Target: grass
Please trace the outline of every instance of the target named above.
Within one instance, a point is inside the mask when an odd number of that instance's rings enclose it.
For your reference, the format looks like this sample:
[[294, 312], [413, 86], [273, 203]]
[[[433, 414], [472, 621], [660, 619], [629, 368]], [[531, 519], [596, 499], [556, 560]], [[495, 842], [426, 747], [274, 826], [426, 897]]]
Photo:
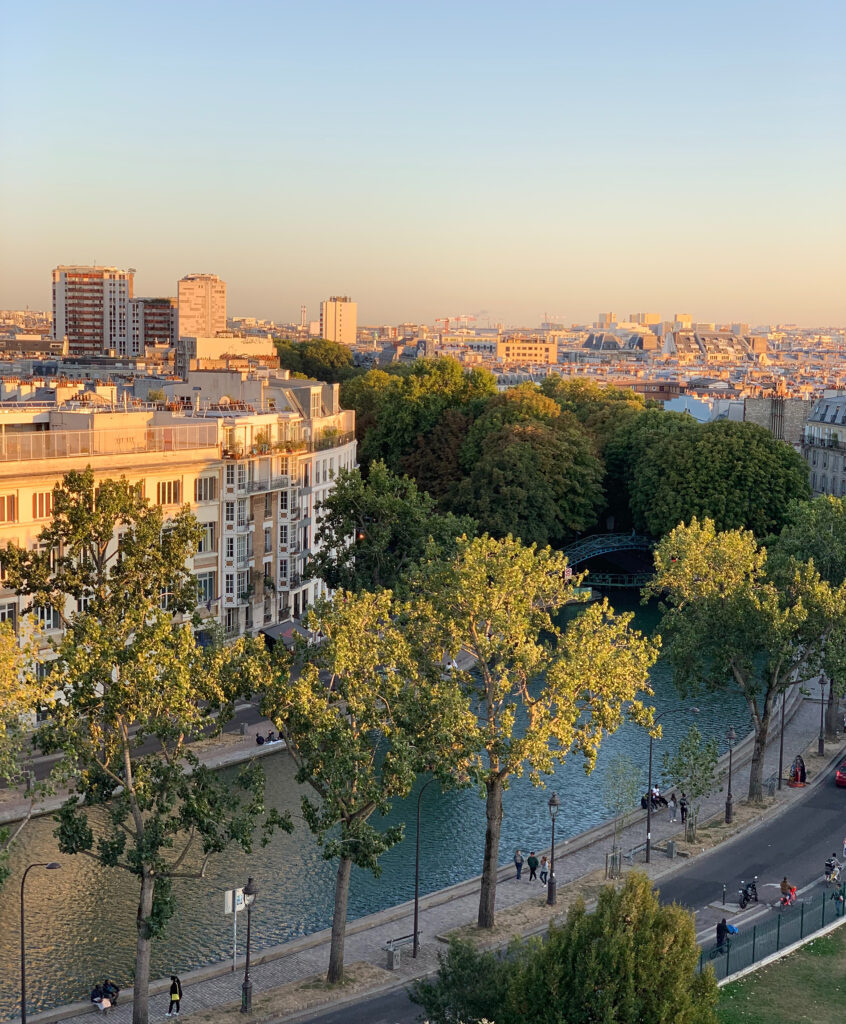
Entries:
[[846, 928], [842, 927], [810, 943], [798, 951], [722, 988], [718, 1008], [718, 1018], [722, 1024], [835, 1024], [842, 1024], [846, 1002]]

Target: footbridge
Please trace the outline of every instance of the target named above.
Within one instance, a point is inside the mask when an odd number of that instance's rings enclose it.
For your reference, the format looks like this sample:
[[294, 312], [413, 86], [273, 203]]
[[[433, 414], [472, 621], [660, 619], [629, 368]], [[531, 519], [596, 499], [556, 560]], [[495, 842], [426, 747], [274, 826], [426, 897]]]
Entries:
[[[651, 551], [656, 543], [653, 538], [635, 533], [610, 533], [588, 536], [577, 541], [562, 550], [568, 561], [568, 566], [575, 569], [592, 558], [624, 551]], [[585, 585], [599, 587], [641, 588], [647, 584], [652, 577], [652, 572], [590, 572], [585, 581]]]

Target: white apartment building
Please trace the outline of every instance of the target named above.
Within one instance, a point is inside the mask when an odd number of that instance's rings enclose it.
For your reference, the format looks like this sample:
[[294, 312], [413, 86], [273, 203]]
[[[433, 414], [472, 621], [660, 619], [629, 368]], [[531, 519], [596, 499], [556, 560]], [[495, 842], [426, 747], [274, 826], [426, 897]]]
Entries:
[[349, 345], [355, 345], [357, 336], [357, 303], [352, 301], [349, 296], [334, 296], [320, 303], [320, 335], [323, 339]]
[[[339, 409], [337, 387], [313, 381], [296, 381], [292, 388], [275, 387], [275, 409], [263, 412], [225, 404], [176, 412], [152, 407], [98, 408], [76, 401], [24, 409], [0, 408], [0, 548], [10, 541], [32, 547], [52, 512], [52, 490], [66, 472], [91, 466], [97, 479], [124, 476], [138, 485], [148, 500], [173, 513], [188, 502], [203, 528], [203, 539], [191, 565], [199, 586], [198, 614], [219, 621], [230, 638], [280, 627], [285, 621], [298, 618], [323, 590], [320, 581], [304, 579], [304, 567], [316, 547], [316, 507], [327, 495], [339, 470], [357, 465], [353, 412]], [[18, 624], [28, 601], [3, 588], [0, 575], [0, 619]], [[52, 608], [40, 608], [35, 614], [48, 641], [61, 633], [60, 615]], [[69, 617], [77, 610], [70, 599], [63, 613]]]
[[213, 338], [217, 333], [226, 331], [226, 284], [218, 276], [211, 274], [189, 274], [178, 281], [177, 311], [177, 337], [200, 337]]
[[814, 404], [806, 420], [802, 445], [802, 453], [809, 468], [809, 481], [814, 495], [830, 494], [839, 497], [846, 497], [846, 392], [827, 390]]
[[60, 342], [67, 336], [70, 355], [106, 355], [126, 352], [128, 332], [127, 314], [129, 301], [133, 296], [134, 271], [110, 267], [61, 265], [52, 271], [53, 313], [53, 338]]

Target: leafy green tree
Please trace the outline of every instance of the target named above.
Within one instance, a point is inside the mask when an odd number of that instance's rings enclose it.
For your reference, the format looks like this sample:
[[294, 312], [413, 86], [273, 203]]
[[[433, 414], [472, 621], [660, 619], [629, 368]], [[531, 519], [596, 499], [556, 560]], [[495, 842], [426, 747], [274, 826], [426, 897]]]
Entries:
[[558, 404], [561, 409], [572, 414], [583, 426], [594, 439], [600, 452], [611, 436], [619, 430], [622, 425], [638, 417], [647, 408], [645, 399], [630, 389], [600, 384], [582, 377], [566, 378], [548, 375], [540, 385], [541, 392]]
[[592, 449], [590, 440], [576, 423], [562, 416], [550, 426], [538, 420], [507, 425], [486, 436], [482, 451], [456, 489], [452, 504], [455, 511], [470, 515], [478, 521], [481, 529], [499, 537], [513, 534], [528, 544], [561, 544], [594, 524], [604, 501], [601, 484], [602, 466]]
[[792, 447], [755, 424], [718, 421], [699, 426], [691, 433], [683, 432], [665, 438], [648, 449], [638, 461], [630, 489], [635, 527], [661, 537], [680, 523], [690, 522], [693, 517], [713, 519], [718, 530], [749, 529], [761, 539], [781, 529], [791, 501], [810, 497], [807, 466]]
[[812, 559], [815, 567], [823, 579], [835, 586], [840, 586], [846, 579], [846, 503], [843, 499], [828, 495], [822, 495], [810, 501], [795, 501], [788, 507], [783, 528], [778, 536], [770, 538], [767, 545], [770, 561], [780, 569], [785, 568], [790, 571], [791, 560], [807, 562]]
[[622, 753], [617, 753], [609, 761], [604, 780], [603, 789], [604, 800], [614, 819], [613, 850], [617, 849], [619, 836], [625, 829], [631, 816], [640, 809], [641, 788], [638, 768], [630, 757]]
[[299, 342], [282, 339], [274, 339], [282, 368], [309, 378], [334, 383], [348, 380], [354, 377], [362, 375], [364, 371], [354, 366], [352, 351], [348, 346], [323, 339], [315, 339]]
[[419, 490], [412, 478], [394, 475], [381, 461], [371, 465], [367, 481], [363, 480], [359, 470], [340, 471], [333, 489], [318, 508], [318, 539], [320, 546], [309, 567], [310, 576], [321, 578], [331, 590], [361, 590], [396, 589], [408, 569], [425, 554], [430, 540], [445, 557], [454, 552], [456, 538], [462, 534], [475, 532], [475, 523], [471, 518], [437, 513], [433, 499]]
[[490, 444], [490, 438], [495, 437], [506, 427], [516, 425], [554, 425], [561, 417], [560, 407], [553, 401], [541, 394], [536, 385], [525, 383], [488, 398], [480, 408], [461, 450], [461, 463], [465, 471], [470, 470], [485, 453]]
[[330, 984], [343, 980], [345, 934], [351, 865], [380, 874], [379, 857], [403, 838], [401, 824], [381, 829], [370, 819], [387, 813], [393, 800], [409, 793], [419, 770], [438, 771], [443, 779], [460, 767], [461, 733], [470, 729], [470, 716], [434, 659], [430, 659], [425, 627], [409, 610], [398, 607], [389, 591], [355, 594], [338, 591], [331, 602], [318, 602], [307, 623], [323, 637], [320, 645], [301, 646], [291, 672], [285, 662], [277, 665], [262, 708], [277, 726], [297, 767], [297, 782], [310, 786], [318, 800], [302, 797], [303, 816], [322, 848], [324, 859], [338, 861], [328, 976]]
[[432, 620], [434, 634], [443, 637], [436, 646], [450, 657], [465, 649], [476, 659], [472, 672], [452, 672], [452, 680], [475, 716], [471, 742], [474, 753], [473, 772], [485, 789], [487, 822], [478, 923], [480, 927], [493, 928], [503, 793], [511, 778], [528, 770], [535, 785], [573, 750], [582, 754], [588, 772], [593, 766], [603, 734], [614, 731], [627, 715], [642, 724], [651, 725], [652, 712], [640, 699], [651, 694], [647, 673], [657, 657], [657, 646], [630, 627], [632, 615], [616, 616], [605, 601], [590, 606], [562, 629], [551, 618], [572, 597], [576, 579], [566, 579], [566, 559], [559, 553], [525, 546], [510, 537], [498, 541], [486, 535], [475, 539], [460, 538], [457, 555], [450, 563], [424, 562], [415, 580], [414, 599], [418, 617]]
[[538, 939], [513, 943], [506, 959], [475, 950], [467, 943], [452, 941], [446, 955], [441, 954], [437, 979], [415, 984], [412, 997], [423, 1006], [431, 1024], [450, 1024], [461, 1019], [476, 1021], [484, 1015], [500, 1024], [590, 1024], [612, 1020], [616, 1024], [716, 1024], [717, 985], [712, 971], [697, 973], [698, 952], [693, 916], [678, 905], [661, 905], [646, 875], [632, 872], [618, 890], [608, 885], [600, 893], [596, 910], [589, 914], [582, 901], [571, 909], [562, 927], [551, 926], [545, 943]]
[[441, 510], [451, 509], [455, 493], [464, 475], [459, 458], [472, 421], [468, 411], [450, 408], [445, 410], [431, 432], [426, 435], [418, 434], [415, 449], [401, 459], [401, 469], [415, 480], [419, 489], [429, 493], [438, 503]]
[[685, 793], [691, 802], [691, 809], [687, 822], [687, 836], [694, 841], [696, 837], [696, 830], [702, 799], [708, 797], [720, 783], [717, 767], [719, 752], [717, 741], [713, 738], [705, 741], [697, 727], [693, 725], [679, 743], [676, 752], [664, 751], [661, 771], [665, 787], [676, 787]]
[[829, 636], [843, 631], [845, 588], [834, 588], [820, 577], [811, 563], [795, 563], [790, 578], [775, 582], [767, 575], [767, 550], [759, 546], [751, 532], [743, 530], [717, 531], [712, 520], [694, 520], [671, 531], [655, 550], [656, 575], [644, 592], [646, 596], [663, 596], [667, 606], [660, 626], [665, 652], [674, 669], [675, 684], [682, 693], [692, 693], [703, 687], [716, 691], [735, 687], [747, 702], [755, 733], [748, 799], [761, 802], [763, 761], [775, 700], [792, 682], [813, 679], [823, 661]]

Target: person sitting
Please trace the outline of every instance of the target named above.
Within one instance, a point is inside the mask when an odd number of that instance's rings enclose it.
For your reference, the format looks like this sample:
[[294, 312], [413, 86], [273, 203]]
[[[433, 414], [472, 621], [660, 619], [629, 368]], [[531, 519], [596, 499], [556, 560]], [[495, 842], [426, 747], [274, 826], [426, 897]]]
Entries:
[[273, 730], [269, 730], [266, 740], [267, 743], [275, 743], [275, 734]]
[[120, 990], [118, 986], [107, 978], [106, 978], [102, 985], [102, 991], [105, 996], [110, 1002], [112, 1006], [116, 1006]]
[[91, 1001], [97, 1006], [100, 1011], [105, 1013], [111, 1007], [111, 1001], [105, 994], [102, 987], [99, 985], [95, 985], [91, 993]]
[[647, 810], [648, 808], [648, 794], [644, 794], [641, 798], [641, 801], [640, 801], [642, 809]]
[[104, 992], [99, 984], [95, 984], [90, 994], [90, 1001], [94, 1003], [98, 1003], [102, 1000]]
[[264, 736], [257, 732], [256, 737], [256, 744], [260, 746], [265, 744], [265, 740]]

